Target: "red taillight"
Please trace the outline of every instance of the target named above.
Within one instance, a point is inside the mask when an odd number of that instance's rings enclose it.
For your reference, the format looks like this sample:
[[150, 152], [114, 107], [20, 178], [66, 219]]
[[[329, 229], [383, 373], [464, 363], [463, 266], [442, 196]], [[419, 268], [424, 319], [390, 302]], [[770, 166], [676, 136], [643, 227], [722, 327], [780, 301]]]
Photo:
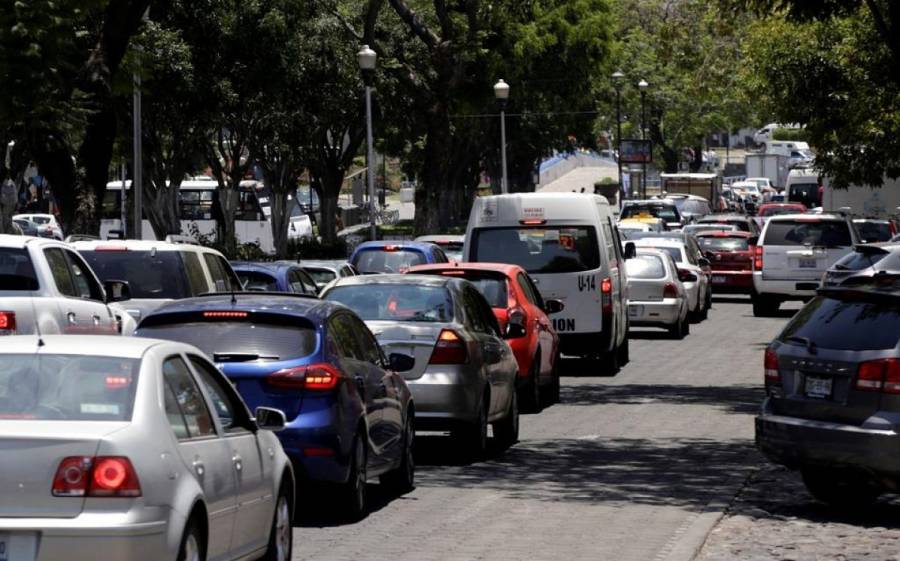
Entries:
[[234, 311], [208, 311], [203, 313], [203, 318], [227, 318], [231, 319], [236, 318], [248, 318], [248, 312]]
[[608, 277], [601, 280], [601, 295], [602, 309], [604, 313], [612, 313], [612, 279]]
[[16, 334], [16, 313], [9, 311], [0, 312], [0, 335], [12, 335]]
[[780, 372], [779, 371], [778, 357], [775, 351], [771, 349], [766, 349], [764, 360], [764, 376], [767, 384], [781, 384]]
[[753, 265], [755, 270], [761, 271], [763, 267], [763, 246], [754, 246], [753, 251], [754, 256]]
[[859, 367], [856, 384], [856, 388], [863, 391], [882, 391], [885, 393], [900, 394], [900, 359], [883, 359], [861, 363]]
[[281, 389], [300, 390], [327, 391], [336, 388], [341, 373], [330, 364], [321, 363], [278, 371], [268, 376], [265, 381], [269, 386]]
[[103, 246], [99, 246], [95, 247], [94, 251], [99, 252], [127, 252], [128, 250], [127, 246], [117, 245], [105, 245]]
[[664, 287], [663, 294], [663, 298], [678, 298], [678, 293], [677, 286], [673, 283], [667, 283]]
[[468, 360], [468, 355], [465, 341], [455, 332], [448, 329], [443, 329], [440, 333], [429, 362], [431, 364], [465, 364]]
[[401, 250], [400, 246], [394, 245], [387, 245], [382, 248], [386, 252], [393, 252]]
[[132, 464], [128, 458], [116, 456], [86, 457], [79, 456], [64, 458], [60, 463], [53, 481], [52, 494], [58, 497], [138, 497], [142, 494], [139, 480]]
[[520, 220], [520, 224], [523, 225], [542, 225], [547, 223], [546, 219], [528, 219], [526, 220]]

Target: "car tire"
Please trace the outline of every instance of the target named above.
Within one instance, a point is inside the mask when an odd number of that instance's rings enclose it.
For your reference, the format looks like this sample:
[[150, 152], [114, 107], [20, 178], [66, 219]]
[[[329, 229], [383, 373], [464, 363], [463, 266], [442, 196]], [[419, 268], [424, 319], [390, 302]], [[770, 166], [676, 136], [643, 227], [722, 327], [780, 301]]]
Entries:
[[380, 482], [396, 494], [401, 495], [409, 492], [413, 490], [415, 486], [415, 463], [414, 459], [415, 441], [415, 434], [414, 423], [411, 412], [404, 426], [402, 457], [400, 465], [394, 470], [385, 474], [380, 477]]
[[668, 329], [669, 334], [672, 339], [679, 340], [684, 339], [689, 329], [689, 322], [686, 317], [681, 319], [677, 323], [670, 327]]
[[507, 414], [503, 419], [493, 424], [494, 435], [497, 446], [501, 450], [505, 450], [509, 448], [517, 442], [519, 437], [519, 416], [518, 401], [516, 392], [512, 392], [509, 408]]
[[620, 367], [626, 365], [630, 360], [630, 349], [629, 338], [628, 334], [630, 329], [630, 325], [626, 324], [627, 325], [625, 333], [626, 333], [625, 337], [623, 341], [618, 350], [618, 362]]
[[804, 484], [811, 495], [817, 500], [830, 506], [845, 509], [860, 509], [871, 505], [881, 494], [881, 490], [861, 479], [859, 475], [844, 471], [824, 468], [808, 468], [801, 471]]
[[179, 548], [177, 561], [205, 561], [205, 549], [203, 543], [203, 538], [197, 524], [191, 520], [185, 528]]
[[540, 413], [542, 407], [540, 385], [540, 352], [533, 359], [528, 381], [521, 387], [521, 392], [516, 392], [521, 394], [522, 411], [526, 413]]
[[293, 530], [291, 516], [291, 499], [283, 484], [276, 503], [267, 551], [260, 561], [291, 561], [292, 557], [293, 535]]
[[474, 422], [470, 423], [451, 434], [455, 436], [470, 457], [475, 461], [483, 460], [486, 455], [488, 441], [487, 437], [488, 431], [488, 420], [489, 398], [486, 392], [483, 396]]
[[366, 444], [362, 433], [357, 433], [351, 450], [349, 478], [347, 482], [341, 485], [339, 503], [341, 510], [340, 514], [349, 521], [358, 521], [365, 515], [367, 500], [366, 494], [367, 471]]

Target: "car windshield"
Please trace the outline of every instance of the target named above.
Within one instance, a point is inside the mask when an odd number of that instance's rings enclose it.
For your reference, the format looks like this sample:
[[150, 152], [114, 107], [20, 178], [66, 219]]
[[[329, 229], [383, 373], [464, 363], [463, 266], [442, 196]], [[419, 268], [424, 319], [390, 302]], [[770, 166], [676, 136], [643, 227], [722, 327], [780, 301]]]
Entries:
[[600, 256], [595, 228], [586, 226], [574, 227], [563, 226], [557, 227], [539, 227], [477, 229], [473, 233], [471, 260], [475, 262], [485, 262], [508, 263], [518, 265], [531, 274], [568, 273], [594, 270], [600, 268]]
[[861, 351], [895, 349], [900, 341], [900, 305], [895, 303], [854, 301], [820, 296], [813, 300], [797, 313], [779, 337], [779, 341], [786, 342], [791, 338], [805, 338], [821, 349], [848, 350]]
[[[207, 322], [164, 323], [140, 327], [135, 334], [139, 336], [176, 341], [196, 346], [217, 362], [265, 362], [291, 360], [308, 356], [316, 351], [318, 338], [317, 332], [303, 321], [296, 321], [291, 325], [258, 321], [224, 321], [212, 320]], [[285, 316], [285, 323], [293, 319]]]
[[427, 263], [426, 255], [418, 250], [401, 249], [373, 248], [363, 250], [358, 253], [353, 264], [361, 274], [394, 273], [402, 272], [413, 266]]
[[131, 421], [140, 363], [137, 359], [95, 356], [48, 354], [41, 353], [28, 355], [0, 354], [0, 420], [20, 419], [50, 421]]
[[37, 291], [39, 287], [35, 271], [27, 250], [23, 248], [0, 248], [0, 291]]
[[644, 279], [661, 279], [666, 276], [665, 267], [660, 257], [655, 255], [643, 255], [639, 254], [634, 258], [626, 261], [626, 270], [629, 278]]
[[770, 221], [766, 233], [764, 241], [764, 245], [801, 246], [847, 247], [852, 245], [852, 239], [848, 224], [842, 221], [811, 219], [804, 220]]
[[310, 276], [317, 285], [324, 285], [334, 280], [338, 276], [335, 272], [329, 269], [322, 269], [318, 268], [304, 267], [304, 269]]
[[640, 247], [647, 247], [651, 249], [654, 249], [668, 253], [672, 256], [673, 260], [677, 263], [685, 263], [682, 252], [682, 248], [678, 247], [666, 246], [662, 247], [658, 247], [647, 245], [643, 245]]
[[867, 220], [863, 221], [854, 222], [858, 233], [864, 242], [868, 243], [890, 241], [892, 236], [890, 225], [887, 221], [872, 221]]
[[711, 236], [707, 237], [698, 237], [698, 243], [703, 250], [714, 251], [732, 252], [737, 251], [749, 251], [749, 245], [748, 239], [743, 237], [720, 237]]
[[81, 254], [102, 281], [116, 280], [128, 282], [132, 298], [137, 299], [179, 299], [188, 297], [191, 293], [182, 258], [179, 251], [140, 251], [122, 250], [108, 251], [99, 249], [82, 251]]
[[452, 321], [454, 316], [453, 303], [448, 289], [442, 286], [430, 286], [415, 284], [392, 284], [373, 283], [334, 287], [322, 299], [338, 302], [350, 308], [366, 321], [374, 320], [446, 323]]
[[677, 208], [674, 204], [669, 205], [653, 204], [628, 204], [621, 210], [620, 219], [644, 216], [650, 216], [663, 219], [666, 222], [680, 222], [681, 218]]
[[236, 270], [235, 272], [239, 278], [244, 289], [250, 291], [255, 291], [274, 292], [278, 291], [277, 279], [272, 275], [265, 273], [254, 271], [244, 271]]
[[890, 254], [878, 252], [880, 253], [857, 252], [855, 251], [847, 255], [836, 261], [832, 268], [839, 271], [857, 271], [871, 267], [882, 261]]

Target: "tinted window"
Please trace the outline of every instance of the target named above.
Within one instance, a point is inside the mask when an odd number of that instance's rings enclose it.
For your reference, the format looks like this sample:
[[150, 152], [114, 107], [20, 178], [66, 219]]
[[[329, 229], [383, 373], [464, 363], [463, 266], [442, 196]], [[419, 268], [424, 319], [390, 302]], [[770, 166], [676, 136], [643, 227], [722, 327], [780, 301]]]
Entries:
[[77, 293], [73, 285], [71, 276], [65, 256], [62, 250], [58, 248], [51, 248], [44, 250], [45, 259], [47, 259], [55, 284], [59, 292], [65, 296], [75, 297]]
[[629, 204], [623, 208], [620, 215], [620, 219], [642, 216], [650, 216], [662, 219], [667, 222], [681, 222], [681, 217], [675, 205], [643, 204]]
[[201, 393], [187, 366], [180, 357], [173, 357], [166, 360], [163, 364], [163, 373], [165, 382], [169, 385], [188, 431], [188, 437], [193, 438], [214, 435], [215, 429], [211, 416]]
[[358, 253], [353, 264], [361, 274], [384, 273], [399, 273], [413, 266], [427, 263], [426, 255], [416, 250], [402, 250], [388, 251], [381, 249], [362, 250]]
[[808, 184], [795, 184], [790, 187], [788, 191], [788, 200], [802, 203], [808, 208], [818, 206], [818, 199], [819, 187], [817, 183], [810, 183]]
[[357, 339], [359, 348], [362, 354], [362, 359], [373, 364], [380, 364], [382, 360], [382, 354], [379, 345], [372, 334], [364, 323], [357, 318], [350, 316], [344, 316], [344, 320], [348, 322], [352, 325], [352, 329]]
[[852, 252], [835, 262], [832, 268], [837, 270], [846, 271], [858, 271], [873, 266], [889, 255], [886, 253], [872, 253]]
[[813, 220], [806, 220], [802, 221], [769, 221], [764, 241], [764, 245], [801, 246], [815, 246], [836, 247], [852, 245], [851, 233], [847, 224], [841, 221]]
[[64, 251], [69, 263], [72, 274], [73, 284], [75, 288], [77, 297], [85, 299], [89, 299], [103, 301], [103, 293], [89, 266], [76, 253], [69, 251]]
[[352, 317], [345, 313], [340, 313], [332, 318], [329, 324], [330, 336], [337, 345], [340, 356], [361, 361], [365, 361], [365, 354], [358, 338], [355, 332], [356, 326], [355, 322], [351, 321]]
[[307, 267], [304, 269], [317, 284], [324, 285], [334, 280], [337, 276], [334, 271], [326, 269], [319, 269]]
[[194, 252], [180, 252], [185, 269], [187, 274], [191, 292], [192, 295], [197, 295], [209, 292], [208, 282], [204, 272], [198, 255]]
[[652, 255], [639, 255], [634, 258], [626, 261], [626, 270], [629, 278], [646, 279], [660, 279], [666, 276], [665, 266], [659, 257]]
[[471, 282], [485, 298], [490, 306], [494, 308], [508, 308], [508, 302], [507, 281], [506, 277], [494, 276], [477, 276], [469, 277], [468, 274], [465, 278]]
[[230, 268], [223, 259], [214, 254], [204, 253], [203, 257], [211, 275], [216, 292], [228, 292], [234, 290], [241, 290], [240, 282], [233, 274]]
[[488, 334], [492, 332], [490, 326], [482, 312], [479, 299], [477, 293], [470, 289], [464, 289], [462, 294], [463, 300], [463, 304], [470, 327], [475, 331]]
[[703, 250], [712, 251], [745, 251], [749, 250], [748, 240], [744, 238], [718, 237], [699, 237], [698, 241]]
[[258, 360], [263, 361], [288, 360], [307, 356], [315, 352], [317, 340], [316, 332], [311, 327], [278, 325], [268, 323], [216, 321], [212, 322], [190, 322], [142, 327], [135, 333], [140, 336], [177, 341], [196, 346], [217, 362]]
[[552, 228], [536, 227], [479, 229], [473, 232], [473, 240], [472, 261], [506, 263], [518, 265], [531, 274], [562, 273], [578, 272], [598, 269], [601, 265], [598, 242], [595, 228], [589, 227], [556, 227]]
[[292, 292], [300, 294], [316, 295], [318, 291], [317, 287], [314, 281], [306, 272], [301, 269], [292, 269], [289, 273], [289, 279]]
[[895, 303], [846, 301], [828, 297], [817, 297], [803, 308], [794, 318], [780, 336], [780, 340], [786, 342], [789, 337], [806, 337], [817, 346], [824, 349], [849, 350], [882, 350], [895, 348], [900, 340], [900, 305]]
[[892, 236], [889, 223], [885, 221], [863, 221], [854, 223], [861, 239], [868, 243], [890, 241]]
[[272, 275], [265, 273], [253, 271], [235, 271], [242, 284], [244, 289], [250, 291], [256, 291], [275, 292], [279, 291], [276, 278]]
[[17, 419], [79, 421], [131, 421], [140, 361], [135, 359], [89, 356], [41, 354], [22, 355], [2, 354], [0, 358], [0, 419]]
[[[169, 251], [84, 251], [80, 254], [85, 258], [102, 281], [119, 280], [128, 282], [132, 297], [138, 299], [178, 299], [190, 296], [191, 292], [187, 283], [185, 268], [179, 252]], [[202, 286], [197, 293], [207, 292], [206, 283], [203, 279]]]
[[29, 255], [26, 249], [6, 248], [0, 248], [0, 291], [34, 291], [39, 289], [37, 278]]
[[388, 284], [367, 284], [335, 287], [322, 297], [326, 300], [335, 301], [343, 304], [351, 309], [364, 320], [410, 321], [433, 322], [447, 322], [453, 320], [453, 304], [449, 291], [441, 286], [435, 286]]

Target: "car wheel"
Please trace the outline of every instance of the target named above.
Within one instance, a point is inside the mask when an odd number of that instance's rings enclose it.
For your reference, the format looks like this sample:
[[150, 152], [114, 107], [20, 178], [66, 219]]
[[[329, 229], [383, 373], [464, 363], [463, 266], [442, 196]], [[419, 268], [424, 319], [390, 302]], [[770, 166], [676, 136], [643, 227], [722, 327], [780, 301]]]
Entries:
[[279, 494], [275, 509], [268, 547], [267, 551], [261, 561], [290, 561], [292, 556], [293, 531], [291, 517], [290, 499], [287, 493], [283, 487]]
[[630, 330], [630, 325], [628, 325], [626, 329], [626, 334], [622, 344], [619, 348], [619, 365], [623, 366], [630, 362], [630, 347], [629, 338], [628, 334]]
[[407, 420], [404, 429], [402, 456], [400, 465], [394, 470], [385, 474], [380, 477], [380, 482], [396, 493], [402, 495], [414, 489], [415, 483], [415, 464], [414, 457], [415, 433], [413, 420], [411, 416]]
[[177, 561], [203, 561], [205, 558], [203, 547], [202, 537], [198, 528], [192, 521], [188, 525], [185, 529], [179, 549]]
[[856, 509], [866, 507], [875, 501], [881, 493], [879, 489], [865, 481], [860, 479], [859, 475], [844, 471], [822, 468], [806, 468], [802, 472], [803, 481], [808, 491], [815, 499], [834, 507]]
[[349, 477], [347, 482], [343, 484], [340, 492], [341, 498], [340, 504], [343, 508], [341, 513], [349, 520], [355, 521], [364, 517], [366, 506], [367, 462], [366, 455], [366, 445], [362, 434], [358, 433], [355, 438], [351, 452]]
[[669, 336], [673, 339], [679, 340], [684, 338], [685, 334], [685, 324], [688, 323], [686, 319], [679, 319], [677, 323], [669, 327], [668, 330]]
[[541, 409], [540, 376], [540, 354], [538, 353], [534, 357], [529, 375], [529, 380], [521, 387], [522, 405], [523, 412], [528, 413], [539, 413]]
[[519, 419], [518, 400], [515, 392], [512, 392], [509, 408], [506, 416], [499, 421], [493, 424], [494, 435], [499, 448], [503, 450], [507, 449], [517, 442], [519, 434]]

